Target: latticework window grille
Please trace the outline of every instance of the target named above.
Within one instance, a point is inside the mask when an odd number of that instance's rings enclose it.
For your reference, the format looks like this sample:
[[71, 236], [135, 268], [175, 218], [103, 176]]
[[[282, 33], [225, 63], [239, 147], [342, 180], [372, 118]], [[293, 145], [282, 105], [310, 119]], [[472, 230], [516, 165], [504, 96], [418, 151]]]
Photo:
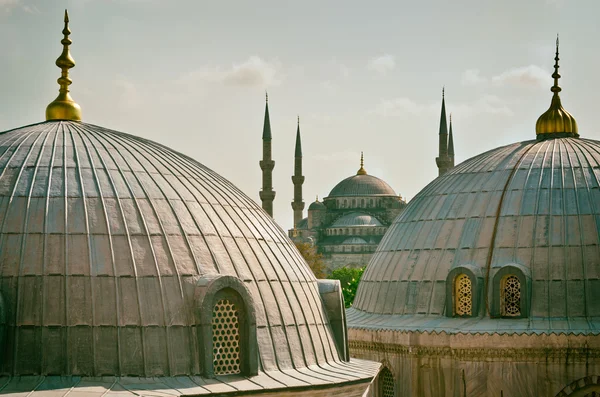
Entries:
[[515, 275], [510, 275], [504, 279], [502, 287], [501, 300], [502, 316], [521, 316], [521, 285], [519, 279]]
[[455, 301], [455, 311], [456, 315], [463, 316], [468, 316], [472, 315], [472, 283], [470, 278], [465, 274], [461, 274], [456, 277], [455, 284], [455, 289], [454, 293]]
[[380, 376], [381, 382], [381, 397], [395, 397], [395, 391], [393, 375], [387, 367], [384, 367], [382, 371]]
[[213, 370], [215, 375], [237, 374], [241, 372], [240, 367], [240, 328], [238, 311], [235, 304], [226, 299], [221, 299], [215, 305], [213, 309], [212, 323], [213, 335]]

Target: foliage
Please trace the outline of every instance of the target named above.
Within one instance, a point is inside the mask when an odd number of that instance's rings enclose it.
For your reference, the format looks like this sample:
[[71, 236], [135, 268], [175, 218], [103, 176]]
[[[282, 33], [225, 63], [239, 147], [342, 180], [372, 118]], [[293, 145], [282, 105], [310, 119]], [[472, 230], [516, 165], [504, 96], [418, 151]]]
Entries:
[[352, 267], [346, 266], [333, 270], [331, 274], [328, 278], [340, 280], [342, 291], [344, 297], [345, 305], [347, 308], [351, 306], [354, 300], [356, 293], [358, 285], [365, 269], [365, 266], [361, 267]]
[[322, 279], [326, 278], [325, 269], [325, 265], [323, 261], [321, 253], [317, 253], [316, 248], [312, 244], [308, 243], [297, 242], [295, 244], [297, 248], [301, 254], [308, 264], [317, 279]]

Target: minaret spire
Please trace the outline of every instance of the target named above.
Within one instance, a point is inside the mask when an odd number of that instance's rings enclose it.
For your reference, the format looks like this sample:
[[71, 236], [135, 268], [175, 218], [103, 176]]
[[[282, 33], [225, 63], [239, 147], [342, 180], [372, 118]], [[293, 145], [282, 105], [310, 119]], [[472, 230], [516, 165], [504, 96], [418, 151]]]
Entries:
[[259, 194], [262, 204], [262, 208], [273, 218], [273, 202], [276, 194], [272, 185], [272, 173], [275, 163], [272, 159], [271, 144], [272, 139], [268, 105], [268, 95], [266, 92], [265, 97], [266, 100], [265, 105], [265, 110], [263, 130], [262, 138], [263, 142], [263, 158], [259, 163], [262, 173], [262, 188]]
[[71, 97], [69, 93], [69, 85], [73, 84], [69, 76], [69, 70], [75, 66], [75, 62], [70, 53], [70, 46], [72, 42], [69, 38], [71, 32], [68, 26], [69, 19], [67, 10], [65, 8], [64, 21], [64, 28], [62, 32], [64, 37], [61, 41], [63, 48], [61, 55], [56, 59], [56, 64], [61, 70], [61, 76], [57, 81], [60, 87], [59, 94], [56, 99], [47, 106], [46, 111], [46, 120], [72, 120], [77, 121], [81, 120], [81, 108]]
[[439, 142], [438, 149], [439, 153], [436, 159], [436, 163], [438, 167], [439, 175], [440, 176], [447, 172], [451, 167], [451, 162], [448, 151], [448, 132], [446, 115], [445, 104], [445, 87], [443, 87], [442, 92], [442, 102], [440, 119], [439, 136]]
[[299, 117], [298, 115], [297, 123], [297, 127], [295, 147], [294, 166], [294, 175], [292, 176], [292, 180], [294, 187], [294, 200], [291, 204], [293, 210], [294, 226], [295, 228], [299, 221], [303, 219], [303, 210], [305, 206], [302, 195], [302, 188], [305, 178], [302, 174], [302, 154], [301, 139], [299, 123]]

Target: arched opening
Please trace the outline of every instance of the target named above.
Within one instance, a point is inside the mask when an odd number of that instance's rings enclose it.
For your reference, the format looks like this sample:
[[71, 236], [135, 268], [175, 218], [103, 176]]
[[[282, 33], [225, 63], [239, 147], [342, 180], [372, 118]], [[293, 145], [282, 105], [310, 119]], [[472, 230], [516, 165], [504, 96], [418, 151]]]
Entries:
[[500, 299], [501, 315], [504, 317], [517, 317], [521, 316], [521, 283], [519, 279], [516, 275], [510, 274], [502, 278], [500, 290]]
[[213, 338], [213, 367], [214, 375], [220, 375], [241, 374], [241, 324], [242, 320], [239, 309], [235, 302], [237, 299], [223, 298], [217, 301], [213, 308], [212, 320]]
[[379, 391], [378, 395], [381, 397], [395, 397], [395, 384], [393, 376], [391, 372], [387, 367], [383, 367], [379, 375]]
[[556, 397], [600, 397], [600, 376], [589, 376], [577, 380], [568, 385], [559, 392]]
[[458, 275], [455, 279], [454, 288], [454, 307], [455, 315], [460, 316], [472, 316], [473, 296], [473, 291], [471, 279], [468, 275], [463, 273]]

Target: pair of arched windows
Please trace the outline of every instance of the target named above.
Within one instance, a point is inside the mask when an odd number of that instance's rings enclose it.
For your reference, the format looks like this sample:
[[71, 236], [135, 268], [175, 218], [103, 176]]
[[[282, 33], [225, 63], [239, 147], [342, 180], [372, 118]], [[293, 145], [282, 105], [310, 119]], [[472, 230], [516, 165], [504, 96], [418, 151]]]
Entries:
[[[491, 316], [512, 317], [524, 317], [527, 312], [526, 290], [527, 290], [526, 278], [523, 271], [515, 266], [508, 266], [499, 270], [493, 277], [491, 311]], [[482, 282], [482, 277], [477, 276], [479, 269], [470, 266], [454, 268], [449, 274], [447, 288], [447, 304], [452, 310], [447, 314], [451, 316], [468, 317], [478, 314], [477, 305]]]

